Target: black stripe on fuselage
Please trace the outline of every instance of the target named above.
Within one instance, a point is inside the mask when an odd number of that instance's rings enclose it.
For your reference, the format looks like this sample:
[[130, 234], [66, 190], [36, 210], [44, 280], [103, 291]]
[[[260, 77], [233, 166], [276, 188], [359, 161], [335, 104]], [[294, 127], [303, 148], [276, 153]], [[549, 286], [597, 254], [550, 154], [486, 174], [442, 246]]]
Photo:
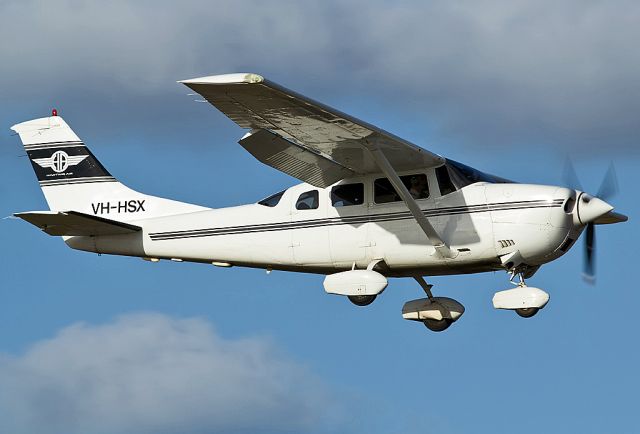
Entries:
[[[168, 235], [173, 234], [183, 234], [196, 231], [214, 230], [244, 229], [253, 227], [280, 226], [305, 225], [311, 222], [324, 222], [337, 221], [341, 223], [350, 223], [367, 222], [381, 220], [387, 220], [394, 217], [399, 218], [412, 218], [411, 212], [407, 211], [402, 212], [384, 213], [377, 214], [327, 218], [321, 219], [306, 220], [295, 222], [283, 222], [267, 224], [249, 225], [206, 229], [178, 231], [157, 233], [156, 234]], [[551, 202], [545, 200], [533, 201], [507, 202], [500, 203], [453, 207], [427, 210], [423, 210], [426, 217], [433, 217], [441, 215], [450, 215], [454, 214], [509, 209], [528, 208], [539, 206], [557, 206], [563, 202], [562, 198]], [[506, 206], [510, 208], [503, 208]]]
[[[235, 234], [288, 230], [348, 224], [362, 224], [370, 222], [382, 222], [413, 219], [412, 214], [407, 211], [402, 212], [385, 213], [344, 217], [340, 217], [306, 220], [294, 222], [284, 222], [265, 224], [249, 225], [175, 231], [151, 233], [149, 235], [152, 240], [156, 241], [176, 239], [204, 237]], [[447, 216], [482, 212], [537, 208], [552, 208], [562, 206], [564, 199], [557, 199], [552, 201], [543, 200], [531, 201], [507, 202], [453, 207], [430, 210], [423, 210], [424, 215], [428, 217]]]

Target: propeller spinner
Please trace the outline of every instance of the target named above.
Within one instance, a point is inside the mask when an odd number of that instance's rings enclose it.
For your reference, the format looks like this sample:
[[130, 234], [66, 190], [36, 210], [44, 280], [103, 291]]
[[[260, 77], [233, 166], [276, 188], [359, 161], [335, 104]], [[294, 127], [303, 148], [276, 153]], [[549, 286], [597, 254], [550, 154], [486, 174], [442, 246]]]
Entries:
[[595, 197], [583, 192], [582, 187], [571, 160], [567, 159], [564, 172], [564, 179], [566, 184], [577, 192], [578, 196], [574, 223], [581, 226], [586, 225], [583, 275], [586, 281], [595, 283], [595, 249], [596, 243], [595, 224], [607, 224], [627, 221], [627, 217], [621, 214], [613, 212], [613, 207], [605, 201], [613, 197], [618, 191], [618, 185], [616, 173], [612, 163], [609, 167]]

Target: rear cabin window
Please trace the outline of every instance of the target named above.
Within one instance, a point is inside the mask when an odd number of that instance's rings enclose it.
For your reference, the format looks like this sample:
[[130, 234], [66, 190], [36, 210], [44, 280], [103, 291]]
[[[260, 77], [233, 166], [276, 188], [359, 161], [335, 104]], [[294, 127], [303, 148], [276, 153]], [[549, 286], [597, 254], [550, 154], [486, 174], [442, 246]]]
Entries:
[[317, 190], [313, 190], [311, 191], [305, 192], [300, 195], [296, 203], [296, 210], [302, 210], [317, 209], [319, 205], [319, 194]]
[[353, 184], [344, 184], [333, 187], [331, 191], [331, 202], [334, 207], [341, 207], [359, 205], [364, 204], [364, 184], [360, 183], [355, 183]]
[[[429, 190], [427, 178], [425, 174], [414, 174], [410, 175], [400, 176], [400, 179], [414, 199], [424, 199], [429, 197]], [[397, 202], [402, 200], [387, 178], [379, 178], [374, 181], [374, 199], [375, 203], [380, 204], [384, 203]]]
[[258, 204], [269, 207], [275, 207], [279, 202], [284, 194], [286, 190], [282, 190], [284, 191], [279, 192], [268, 197], [258, 202]]

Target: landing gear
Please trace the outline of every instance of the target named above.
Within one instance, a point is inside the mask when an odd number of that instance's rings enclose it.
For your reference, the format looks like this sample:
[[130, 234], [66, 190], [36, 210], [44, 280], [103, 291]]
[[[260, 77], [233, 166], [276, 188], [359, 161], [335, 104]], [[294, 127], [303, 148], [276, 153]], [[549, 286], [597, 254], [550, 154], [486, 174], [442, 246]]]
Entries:
[[464, 307], [460, 303], [453, 299], [445, 297], [434, 297], [431, 292], [432, 285], [427, 284], [425, 280], [420, 276], [414, 276], [415, 280], [418, 282], [425, 292], [428, 298], [424, 298], [410, 301], [404, 304], [402, 311], [404, 319], [422, 322], [430, 331], [439, 332], [446, 330], [452, 324], [459, 319], [464, 312]]
[[366, 270], [355, 269], [356, 263], [354, 262], [351, 270], [331, 274], [326, 276], [323, 283], [324, 288], [327, 293], [345, 296], [354, 304], [358, 306], [366, 306], [372, 303], [376, 299], [378, 295], [384, 291], [388, 284], [387, 278], [382, 274], [372, 269], [383, 260], [378, 259], [369, 263]]
[[366, 306], [370, 304], [376, 299], [377, 295], [352, 295], [347, 298], [354, 304], [358, 306]]
[[[511, 270], [511, 275], [510, 282], [516, 286], [516, 288], [497, 292], [493, 298], [493, 304], [496, 309], [503, 309], [515, 311], [517, 315], [523, 318], [530, 318], [537, 314], [549, 301], [549, 295], [541, 289], [527, 286], [522, 274]], [[518, 284], [514, 280], [516, 275], [520, 276]]]
[[530, 308], [523, 308], [515, 309], [516, 313], [521, 317], [525, 318], [529, 318], [532, 317], [538, 313], [539, 309], [539, 308], [532, 307]]
[[436, 332], [440, 332], [446, 330], [454, 321], [450, 319], [444, 318], [440, 320], [426, 319], [423, 322], [426, 327], [430, 330]]

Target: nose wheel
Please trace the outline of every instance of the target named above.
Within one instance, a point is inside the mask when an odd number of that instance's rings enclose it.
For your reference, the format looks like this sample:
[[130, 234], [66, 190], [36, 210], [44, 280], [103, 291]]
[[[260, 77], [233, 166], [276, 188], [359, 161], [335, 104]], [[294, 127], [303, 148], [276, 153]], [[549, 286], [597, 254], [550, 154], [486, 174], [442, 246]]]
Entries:
[[[523, 276], [512, 271], [510, 281], [516, 288], [497, 292], [493, 298], [493, 304], [496, 309], [514, 310], [521, 318], [530, 318], [536, 315], [548, 302], [550, 297], [546, 292], [538, 288], [531, 287], [526, 284]], [[519, 277], [519, 282], [513, 282], [517, 274]]]

